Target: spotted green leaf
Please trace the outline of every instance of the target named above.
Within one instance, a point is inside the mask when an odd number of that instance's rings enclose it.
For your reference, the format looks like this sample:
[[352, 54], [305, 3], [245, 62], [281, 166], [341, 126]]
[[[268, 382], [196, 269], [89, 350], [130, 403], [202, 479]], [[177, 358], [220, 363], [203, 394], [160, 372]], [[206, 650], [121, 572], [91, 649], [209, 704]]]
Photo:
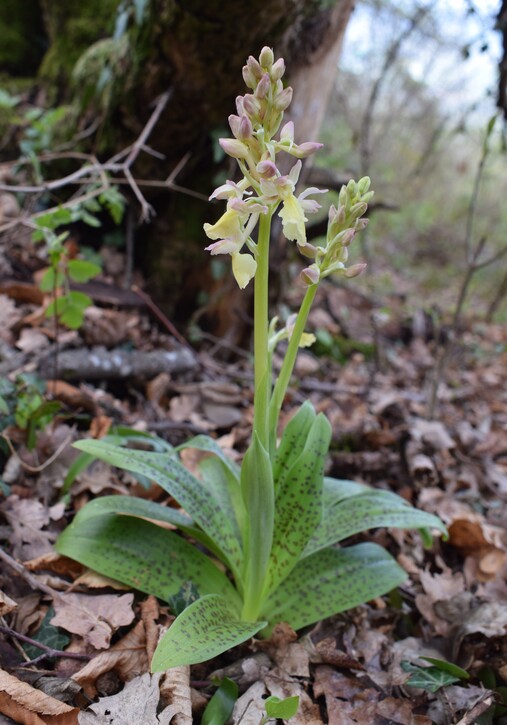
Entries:
[[402, 498], [388, 491], [364, 489], [360, 493], [344, 498], [339, 497], [333, 501], [328, 499], [324, 507], [324, 513], [321, 523], [305, 550], [305, 556], [339, 542], [357, 533], [373, 528], [381, 527], [404, 528], [415, 528], [420, 529], [426, 527], [440, 530], [444, 535], [447, 531], [441, 520], [435, 516], [426, 512], [415, 509]]
[[328, 548], [315, 553], [301, 561], [269, 598], [262, 609], [261, 615], [273, 624], [284, 621], [296, 630], [332, 615], [349, 609], [388, 592], [406, 580], [406, 574], [389, 553], [374, 543], [362, 543], [345, 549]]
[[185, 583], [191, 580], [201, 595], [216, 592], [226, 597], [234, 605], [239, 607], [239, 597], [227, 578], [207, 556], [175, 533], [144, 520], [128, 516], [118, 516], [113, 513], [81, 519], [76, 518], [59, 537], [56, 544], [57, 551], [107, 576], [122, 582], [134, 588], [166, 600], [177, 593]]
[[110, 464], [147, 477], [155, 481], [179, 503], [189, 515], [215, 543], [235, 568], [239, 568], [242, 560], [241, 544], [233, 523], [209, 490], [179, 462], [173, 454], [127, 449], [98, 441], [86, 440], [75, 443], [76, 447]]
[[[217, 474], [219, 466], [215, 464], [207, 464], [211, 457], [203, 460], [200, 465], [202, 476], [208, 485], [212, 484], [216, 492], [218, 487], [225, 489], [222, 493], [218, 494], [220, 498], [228, 500], [227, 508], [231, 503], [234, 511], [232, 517], [242, 530], [246, 515], [240, 487], [240, 468], [221, 448], [214, 439], [204, 435], [199, 435], [178, 446], [177, 450], [192, 448], [205, 452], [212, 453], [214, 458], [218, 460], [222, 469], [221, 475]], [[211, 473], [208, 478], [208, 469]]]
[[273, 463], [273, 478], [276, 486], [280, 485], [284, 476], [289, 472], [297, 458], [301, 455], [305, 447], [308, 436], [316, 416], [314, 409], [310, 402], [306, 401], [298, 410], [286, 426], [282, 435], [280, 443], [275, 455]]
[[246, 521], [244, 532], [244, 575], [246, 607], [257, 614], [257, 604], [261, 601], [262, 591], [262, 584], [265, 578], [273, 539], [274, 513], [275, 508], [271, 462], [267, 452], [254, 431], [251, 445], [244, 457], [241, 473], [241, 486], [244, 503], [249, 515]]
[[238, 614], [227, 599], [216, 594], [210, 594], [201, 598], [192, 604], [179, 615], [159, 643], [154, 655], [151, 665], [152, 672], [163, 671], [171, 667], [193, 664], [208, 660], [249, 639], [266, 626], [266, 622], [247, 622], [239, 619]]
[[169, 524], [178, 528], [190, 537], [199, 541], [218, 558], [223, 560], [226, 565], [230, 564], [219, 549], [218, 550], [213, 541], [198, 527], [194, 523], [190, 517], [178, 510], [154, 502], [149, 500], [133, 496], [112, 495], [100, 497], [91, 501], [78, 512], [74, 519], [74, 523], [80, 525], [87, 519], [108, 514], [115, 514], [139, 517]]
[[322, 495], [324, 460], [328, 451], [331, 434], [331, 429], [328, 419], [320, 413], [313, 421], [307, 436], [304, 448], [285, 475], [281, 477], [277, 494], [273, 545], [268, 571], [264, 595], [271, 593], [296, 565], [309, 540], [320, 522], [322, 514]]

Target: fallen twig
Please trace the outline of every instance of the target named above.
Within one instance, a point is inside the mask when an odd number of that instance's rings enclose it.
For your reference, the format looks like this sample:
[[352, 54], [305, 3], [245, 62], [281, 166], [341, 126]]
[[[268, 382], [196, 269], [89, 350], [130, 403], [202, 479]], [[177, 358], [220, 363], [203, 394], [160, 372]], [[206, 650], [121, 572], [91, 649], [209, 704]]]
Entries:
[[68, 652], [50, 647], [32, 638], [17, 632], [11, 628], [6, 626], [0, 625], [0, 632], [15, 639], [43, 650], [44, 654], [23, 663], [18, 666], [25, 667], [35, 665], [47, 658], [67, 658], [88, 661], [92, 658], [88, 655], [74, 652]]

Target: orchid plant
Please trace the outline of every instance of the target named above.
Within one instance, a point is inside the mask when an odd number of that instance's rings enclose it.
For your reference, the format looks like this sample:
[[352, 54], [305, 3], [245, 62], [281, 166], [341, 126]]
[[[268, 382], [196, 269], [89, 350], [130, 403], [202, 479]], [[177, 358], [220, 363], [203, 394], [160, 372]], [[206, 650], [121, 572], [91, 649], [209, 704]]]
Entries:
[[[352, 277], [360, 273], [364, 265], [347, 266], [348, 248], [356, 233], [367, 225], [363, 217], [372, 194], [368, 177], [341, 189], [338, 205], [330, 208], [326, 244], [314, 245], [306, 241], [306, 217], [320, 209], [314, 197], [323, 192], [315, 187], [296, 193], [302, 159], [320, 149], [318, 142], [295, 143], [293, 123], [282, 124], [284, 112], [291, 102], [292, 90], [281, 83], [286, 64], [265, 46], [257, 59], [250, 57], [242, 71], [249, 93], [237, 99], [237, 114], [228, 118], [234, 138], [219, 140], [224, 152], [238, 161], [240, 181], [227, 181], [210, 196], [227, 202], [226, 210], [216, 223], [204, 225], [211, 255], [230, 254], [233, 274], [241, 289], [254, 282], [254, 418], [251, 442], [240, 467], [227, 457], [214, 440], [201, 434], [175, 449], [164, 441], [132, 431], [98, 441], [85, 440], [75, 445], [86, 453], [82, 466], [95, 457], [156, 482], [182, 506], [179, 510], [134, 497], [106, 496], [89, 502], [57, 541], [57, 550], [110, 577], [167, 601], [178, 616], [160, 641], [152, 662], [152, 671], [204, 661], [256, 635], [268, 636], [274, 625], [283, 620], [296, 630], [389, 592], [407, 578], [403, 570], [386, 550], [366, 541], [344, 547], [336, 545], [361, 531], [382, 526], [420, 529], [427, 543], [430, 528], [446, 532], [439, 518], [411, 507], [405, 500], [388, 491], [372, 489], [359, 483], [324, 477], [324, 464], [331, 438], [331, 424], [306, 401], [282, 431], [278, 431], [280, 413], [300, 345], [312, 344], [312, 336], [305, 332], [308, 315], [320, 282], [332, 273]], [[276, 318], [268, 322], [268, 294], [270, 228], [274, 214], [280, 215], [284, 237], [295, 244], [307, 263], [300, 276], [305, 293], [299, 311], [280, 328]], [[180, 460], [179, 453], [189, 447], [201, 452], [198, 476], [191, 473]], [[282, 366], [275, 380], [272, 368], [273, 353], [281, 341], [287, 341]], [[277, 164], [280, 154], [289, 154], [297, 159], [288, 175], [281, 172]], [[127, 446], [142, 441], [145, 451]]]

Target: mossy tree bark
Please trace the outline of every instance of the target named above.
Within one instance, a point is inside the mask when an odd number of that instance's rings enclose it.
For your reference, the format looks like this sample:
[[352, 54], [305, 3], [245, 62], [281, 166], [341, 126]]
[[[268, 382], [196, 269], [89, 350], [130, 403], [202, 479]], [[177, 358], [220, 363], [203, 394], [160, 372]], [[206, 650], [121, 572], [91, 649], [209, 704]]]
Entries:
[[[148, 119], [155, 99], [171, 88], [172, 96], [149, 139], [149, 146], [165, 156], [164, 161], [142, 154], [133, 171], [137, 177], [165, 179], [186, 153], [190, 156], [177, 182], [208, 196], [215, 183], [218, 170], [229, 176], [233, 171], [214, 160], [213, 133], [227, 133], [226, 118], [234, 109], [235, 96], [245, 91], [240, 71], [248, 54], [257, 54], [263, 45], [273, 46], [278, 55], [284, 55], [295, 82], [295, 103], [305, 130], [315, 139], [325, 103], [314, 93], [319, 84], [329, 90], [336, 66], [336, 56], [352, 7], [352, 0], [250, 0], [249, 4], [228, 0], [144, 0], [91, 0], [78, 4], [60, 0], [39, 0], [50, 45], [38, 69], [41, 79], [59, 88], [58, 102], [79, 101], [84, 105], [83, 117], [91, 120], [99, 114], [102, 124], [88, 141], [89, 148], [103, 157], [132, 144]], [[157, 193], [148, 198], [158, 213], [152, 224], [138, 227], [136, 237], [137, 253], [149, 278], [150, 289], [172, 314], [176, 308], [179, 317], [186, 317], [198, 304], [198, 296], [203, 288], [212, 294], [215, 285], [209, 258], [203, 251], [202, 223], [219, 213], [203, 201], [180, 194]], [[104, 67], [108, 65], [111, 72], [106, 94], [104, 90]], [[71, 72], [77, 60], [80, 68], [77, 84]], [[312, 82], [304, 84], [306, 71], [311, 72]], [[142, 22], [135, 15], [135, 8], [143, 10]]]

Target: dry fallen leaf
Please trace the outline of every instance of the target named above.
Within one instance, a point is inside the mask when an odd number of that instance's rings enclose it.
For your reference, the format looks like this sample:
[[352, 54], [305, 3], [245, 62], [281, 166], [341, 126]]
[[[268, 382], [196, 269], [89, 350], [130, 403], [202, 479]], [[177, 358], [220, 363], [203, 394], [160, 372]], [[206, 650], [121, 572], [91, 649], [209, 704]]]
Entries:
[[80, 635], [96, 649], [103, 649], [109, 646], [111, 636], [118, 627], [130, 624], [135, 617], [132, 607], [134, 595], [130, 593], [119, 596], [113, 594], [109, 595], [93, 595], [66, 593], [54, 602], [55, 614], [51, 621], [52, 625], [61, 627], [69, 632]]
[[17, 608], [18, 604], [12, 599], [8, 596], [2, 591], [0, 589], [0, 616], [4, 616], [10, 612]]
[[174, 711], [172, 725], [192, 725], [192, 706], [190, 682], [190, 666], [173, 667], [166, 671], [163, 681], [160, 688], [161, 695], [170, 703], [169, 707]]
[[125, 681], [129, 680], [138, 675], [147, 671], [149, 664], [146, 649], [146, 641], [144, 624], [141, 620], [128, 634], [106, 651], [99, 654], [87, 663], [83, 668], [73, 675], [73, 679], [81, 685], [89, 697], [94, 697], [96, 693], [95, 682], [100, 675], [113, 670]]
[[236, 702], [233, 710], [232, 719], [232, 725], [258, 725], [262, 718], [265, 714], [265, 710], [263, 702], [266, 695], [266, 687], [262, 681], [256, 681]]
[[109, 722], [115, 725], [168, 725], [176, 722], [175, 716], [179, 710], [172, 703], [157, 715], [157, 710], [160, 697], [159, 683], [161, 674], [152, 675], [145, 673], [126, 683], [122, 691], [113, 696], [102, 698], [96, 703], [92, 704], [87, 711], [80, 713], [78, 719], [79, 725], [104, 725]]
[[45, 694], [4, 671], [0, 669], [0, 712], [9, 717], [21, 725], [77, 725], [79, 709], [71, 707]]
[[22, 499], [15, 495], [10, 495], [2, 507], [6, 517], [13, 530], [11, 539], [12, 551], [13, 556], [23, 561], [28, 559], [32, 559], [52, 550], [52, 543], [56, 538], [56, 533], [44, 529], [51, 521], [51, 511], [36, 499]]

